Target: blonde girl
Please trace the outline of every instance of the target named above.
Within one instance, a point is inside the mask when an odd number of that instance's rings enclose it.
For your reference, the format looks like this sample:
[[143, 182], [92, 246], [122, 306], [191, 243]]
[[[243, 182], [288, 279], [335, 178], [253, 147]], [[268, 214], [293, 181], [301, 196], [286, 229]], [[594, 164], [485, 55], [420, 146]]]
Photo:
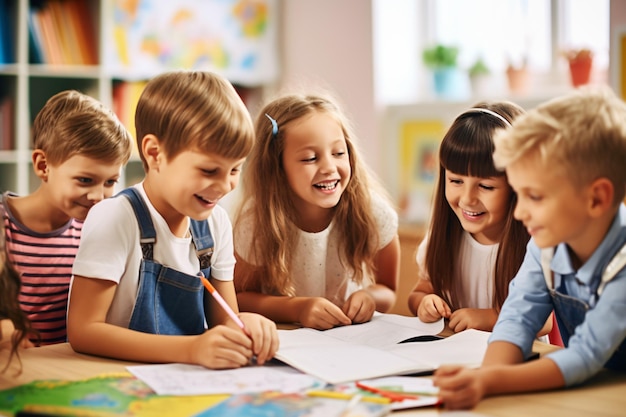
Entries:
[[243, 195], [247, 198], [238, 208], [234, 221], [234, 240], [236, 256], [235, 281], [240, 309], [262, 314], [276, 322], [295, 323], [318, 329], [369, 321], [375, 311], [386, 312], [394, 305], [399, 271], [399, 248], [397, 215], [381, 188], [360, 159], [354, 142], [355, 138], [347, 120], [336, 103], [327, 97], [312, 95], [286, 95], [271, 102], [262, 109], [255, 123], [256, 141], [242, 174]]

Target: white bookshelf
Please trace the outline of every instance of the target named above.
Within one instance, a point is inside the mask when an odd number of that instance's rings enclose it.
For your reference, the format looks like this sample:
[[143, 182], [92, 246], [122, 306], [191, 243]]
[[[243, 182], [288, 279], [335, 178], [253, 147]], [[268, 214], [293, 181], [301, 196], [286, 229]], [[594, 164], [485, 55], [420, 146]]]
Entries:
[[[0, 99], [8, 96], [12, 97], [14, 105], [13, 149], [0, 151], [0, 191], [10, 190], [22, 195], [32, 192], [39, 185], [39, 180], [33, 173], [31, 161], [31, 126], [36, 115], [50, 97], [58, 92], [68, 89], [75, 89], [98, 99], [108, 107], [112, 108], [112, 86], [114, 80], [107, 75], [102, 64], [104, 56], [103, 16], [108, 16], [108, 0], [89, 1], [94, 33], [97, 40], [99, 65], [88, 66], [33, 64], [29, 62], [29, 40], [28, 17], [31, 0], [16, 0], [7, 12], [13, 14], [9, 18], [13, 23], [14, 54], [15, 62], [0, 66]], [[141, 169], [141, 163], [133, 157], [126, 169], [134, 172]], [[119, 185], [125, 185], [125, 172]]]

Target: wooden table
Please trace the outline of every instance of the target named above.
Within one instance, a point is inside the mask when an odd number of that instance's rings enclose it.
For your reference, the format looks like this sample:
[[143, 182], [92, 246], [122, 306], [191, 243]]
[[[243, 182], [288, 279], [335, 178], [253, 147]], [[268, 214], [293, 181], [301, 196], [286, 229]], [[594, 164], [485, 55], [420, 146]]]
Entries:
[[[462, 415], [509, 417], [546, 416], [553, 417], [624, 416], [626, 412], [626, 375], [604, 371], [581, 387], [542, 393], [511, 395], [489, 398], [482, 401], [471, 413]], [[22, 369], [20, 375], [15, 374], [19, 368], [17, 361], [13, 361], [8, 369], [0, 375], [0, 390], [39, 379], [56, 379], [77, 380], [92, 377], [100, 374], [126, 371], [125, 367], [136, 363], [108, 359], [75, 353], [67, 343], [29, 349], [21, 351]], [[399, 416], [439, 416], [443, 411], [433, 408], [424, 408], [393, 413]], [[555, 348], [544, 344], [537, 344], [534, 350], [544, 353]], [[0, 352], [0, 364], [5, 364], [9, 353], [5, 350]]]

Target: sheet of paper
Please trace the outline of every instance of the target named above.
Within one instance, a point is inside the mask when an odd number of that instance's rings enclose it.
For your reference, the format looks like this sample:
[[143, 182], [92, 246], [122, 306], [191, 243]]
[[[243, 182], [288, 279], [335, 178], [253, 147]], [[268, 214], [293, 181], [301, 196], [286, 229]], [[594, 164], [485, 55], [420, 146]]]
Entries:
[[395, 344], [410, 337], [425, 335], [436, 335], [444, 330], [444, 320], [443, 318], [436, 322], [432, 323], [425, 323], [416, 317], [411, 317], [392, 314], [376, 314], [370, 322], [354, 325], [337, 327], [323, 332], [327, 335], [332, 336], [345, 341], [349, 341], [353, 343], [362, 343], [374, 347], [384, 347]]
[[423, 335], [436, 335], [444, 330], [444, 319], [431, 323], [424, 323], [419, 318], [390, 314], [376, 314], [370, 322], [354, 325], [337, 327], [329, 330], [321, 331], [308, 328], [289, 330], [279, 330], [280, 342], [280, 349], [297, 346], [309, 346], [313, 344], [322, 345], [338, 344], [337, 340], [357, 344], [362, 344], [372, 347], [388, 347], [408, 338]]
[[276, 358], [306, 373], [332, 384], [341, 383], [362, 379], [390, 375], [433, 371], [432, 365], [427, 362], [422, 362], [417, 358], [405, 358], [381, 349], [359, 344], [353, 344], [344, 342], [340, 344], [314, 344], [309, 346], [281, 347]]
[[424, 358], [428, 358], [428, 362], [436, 368], [444, 364], [458, 364], [473, 367], [479, 366], [482, 362], [486, 349], [488, 343], [488, 339], [491, 333], [473, 329], [469, 329], [437, 341], [397, 344], [389, 348], [388, 351], [399, 356], [409, 359], [419, 357]]
[[311, 376], [286, 366], [276, 366], [270, 365], [246, 367], [228, 370], [211, 370], [201, 366], [184, 364], [156, 364], [150, 365], [127, 366], [128, 371], [152, 388], [159, 395], [179, 395], [232, 394], [271, 391], [278, 391], [286, 393], [296, 392], [324, 384]]

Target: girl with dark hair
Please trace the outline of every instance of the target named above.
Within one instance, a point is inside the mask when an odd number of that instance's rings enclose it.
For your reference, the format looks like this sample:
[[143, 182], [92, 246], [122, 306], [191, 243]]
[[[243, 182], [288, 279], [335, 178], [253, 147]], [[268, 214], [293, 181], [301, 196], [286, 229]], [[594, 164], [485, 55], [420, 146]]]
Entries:
[[439, 176], [434, 198], [431, 222], [427, 235], [419, 246], [416, 257], [419, 268], [419, 280], [408, 300], [410, 310], [425, 322], [433, 322], [443, 317], [449, 320], [449, 327], [456, 332], [470, 328], [491, 331], [508, 292], [508, 284], [521, 266], [529, 236], [523, 224], [512, 217], [517, 198], [507, 181], [506, 173], [495, 168], [492, 158], [494, 148], [492, 137], [497, 130], [509, 128], [512, 120], [524, 112], [518, 105], [508, 102], [481, 103], [457, 116], [442, 141], [439, 151]]

